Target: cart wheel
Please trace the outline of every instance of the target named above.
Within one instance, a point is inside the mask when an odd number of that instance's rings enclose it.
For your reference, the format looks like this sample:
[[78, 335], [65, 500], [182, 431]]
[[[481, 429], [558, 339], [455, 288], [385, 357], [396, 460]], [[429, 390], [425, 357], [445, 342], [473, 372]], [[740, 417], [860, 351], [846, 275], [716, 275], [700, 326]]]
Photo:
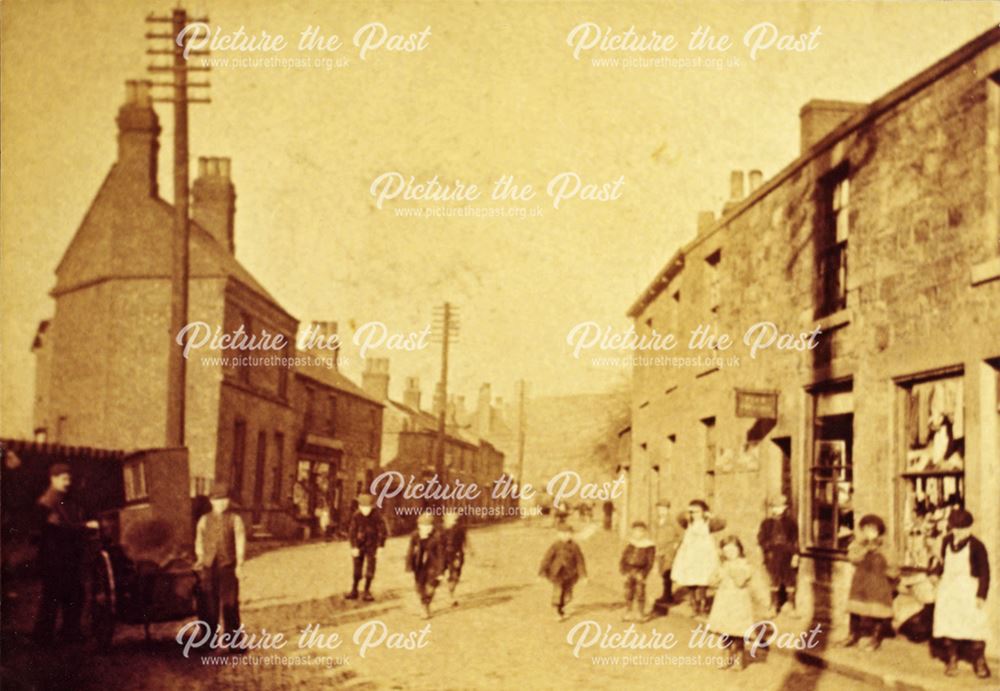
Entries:
[[91, 580], [91, 589], [90, 608], [92, 633], [100, 650], [110, 649], [115, 629], [115, 584], [113, 570], [109, 554], [101, 549], [94, 564], [93, 578]]

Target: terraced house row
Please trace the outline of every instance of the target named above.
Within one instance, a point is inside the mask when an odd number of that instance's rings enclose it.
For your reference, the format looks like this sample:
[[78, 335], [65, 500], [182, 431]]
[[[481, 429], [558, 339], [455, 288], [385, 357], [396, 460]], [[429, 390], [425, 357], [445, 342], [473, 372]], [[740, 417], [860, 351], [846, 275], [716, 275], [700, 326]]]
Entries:
[[[731, 198], [720, 215], [701, 214], [696, 237], [675, 253], [627, 312], [639, 334], [678, 333], [681, 346], [667, 355], [703, 355], [702, 365], [676, 367], [641, 359], [634, 369], [629, 439], [622, 463], [629, 476], [628, 518], [652, 519], [655, 501], [668, 497], [676, 504], [703, 497], [747, 546], [754, 546], [767, 499], [786, 494], [801, 529], [800, 605], [842, 627], [850, 573], [844, 549], [861, 515], [874, 512], [885, 518], [891, 552], [911, 573], [920, 573], [939, 544], [949, 512], [962, 505], [976, 516], [975, 530], [988, 547], [995, 571], [1000, 548], [1000, 233], [1000, 29], [990, 30], [871, 103], [811, 101], [801, 109], [801, 154], [766, 181], [759, 172], [733, 173]], [[760, 322], [771, 322], [789, 344], [819, 329], [812, 347], [779, 349], [777, 339], [751, 356], [743, 334]], [[686, 335], [701, 325], [732, 336], [735, 345], [725, 350], [686, 351]], [[1000, 599], [993, 588], [988, 601], [992, 631], [1000, 633]]]

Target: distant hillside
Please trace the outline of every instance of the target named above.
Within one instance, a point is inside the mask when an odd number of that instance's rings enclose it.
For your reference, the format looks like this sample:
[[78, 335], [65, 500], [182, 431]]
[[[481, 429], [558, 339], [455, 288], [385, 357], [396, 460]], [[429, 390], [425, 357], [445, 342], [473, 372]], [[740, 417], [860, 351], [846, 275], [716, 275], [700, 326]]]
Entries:
[[[529, 398], [526, 403], [524, 481], [540, 489], [551, 476], [563, 470], [577, 470], [585, 481], [603, 481], [611, 478], [616, 465], [615, 452], [618, 432], [629, 423], [627, 391], [600, 394], [583, 394]], [[508, 469], [516, 465], [516, 456], [513, 464], [508, 460]]]

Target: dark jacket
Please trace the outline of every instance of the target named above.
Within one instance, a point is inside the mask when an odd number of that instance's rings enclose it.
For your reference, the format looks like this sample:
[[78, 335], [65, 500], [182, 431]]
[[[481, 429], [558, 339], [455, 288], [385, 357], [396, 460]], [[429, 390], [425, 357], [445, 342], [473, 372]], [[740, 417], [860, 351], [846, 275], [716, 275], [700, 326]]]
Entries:
[[941, 563], [935, 566], [934, 573], [940, 576], [943, 572], [943, 564], [945, 556], [949, 550], [953, 552], [961, 551], [968, 542], [969, 548], [971, 576], [978, 581], [976, 597], [985, 600], [988, 594], [990, 582], [990, 570], [987, 550], [984, 544], [975, 536], [971, 536], [961, 543], [956, 544], [953, 535], [948, 534], [942, 542]]
[[449, 560], [459, 555], [463, 555], [466, 547], [466, 527], [457, 523], [454, 527], [444, 528], [441, 533], [445, 558]]
[[364, 552], [373, 551], [384, 546], [388, 532], [386, 523], [377, 510], [373, 510], [367, 517], [358, 511], [352, 515], [348, 529], [348, 536], [351, 548], [357, 548]]
[[425, 582], [439, 577], [445, 567], [444, 551], [440, 533], [434, 531], [426, 539], [421, 539], [418, 532], [414, 532], [411, 536], [406, 557], [406, 572], [412, 572], [418, 581]]
[[584, 557], [578, 545], [573, 541], [557, 540], [548, 550], [543, 559], [538, 573], [555, 583], [564, 584], [573, 584], [580, 578], [585, 578], [587, 575]]
[[876, 618], [892, 618], [893, 586], [892, 580], [898, 574], [897, 570], [883, 552], [881, 538], [871, 542], [856, 540], [848, 546], [848, 559], [856, 566], [852, 579], [847, 609], [849, 613]]
[[36, 505], [40, 527], [39, 560], [42, 571], [78, 570], [82, 562], [86, 546], [85, 516], [81, 508], [65, 494], [50, 487], [38, 499]]
[[619, 569], [622, 574], [635, 574], [647, 577], [652, 568], [655, 558], [655, 546], [650, 540], [646, 540], [641, 543], [637, 544], [630, 541], [626, 546], [620, 559]]
[[759, 545], [764, 553], [775, 552], [793, 554], [798, 552], [798, 524], [787, 512], [779, 516], [770, 516], [764, 519], [760, 526], [757, 537]]

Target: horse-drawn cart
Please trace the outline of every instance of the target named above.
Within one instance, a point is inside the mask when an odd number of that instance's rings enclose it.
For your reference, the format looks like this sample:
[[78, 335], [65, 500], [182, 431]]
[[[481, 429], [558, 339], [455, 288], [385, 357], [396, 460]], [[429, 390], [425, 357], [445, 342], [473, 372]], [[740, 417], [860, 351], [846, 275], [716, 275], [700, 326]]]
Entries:
[[18, 562], [4, 562], [4, 577], [26, 585], [35, 579], [31, 516], [37, 514], [34, 503], [47, 486], [49, 466], [56, 462], [69, 464], [74, 481], [69, 494], [89, 516], [98, 518], [99, 530], [89, 531], [83, 576], [88, 597], [84, 611], [90, 634], [100, 647], [111, 646], [116, 630], [123, 625], [142, 625], [148, 641], [151, 624], [189, 619], [200, 611], [200, 590], [193, 549], [195, 513], [190, 495], [187, 449], [163, 449], [130, 453], [20, 442], [3, 441], [0, 445], [3, 456], [4, 537], [8, 545], [13, 541], [26, 545]]

